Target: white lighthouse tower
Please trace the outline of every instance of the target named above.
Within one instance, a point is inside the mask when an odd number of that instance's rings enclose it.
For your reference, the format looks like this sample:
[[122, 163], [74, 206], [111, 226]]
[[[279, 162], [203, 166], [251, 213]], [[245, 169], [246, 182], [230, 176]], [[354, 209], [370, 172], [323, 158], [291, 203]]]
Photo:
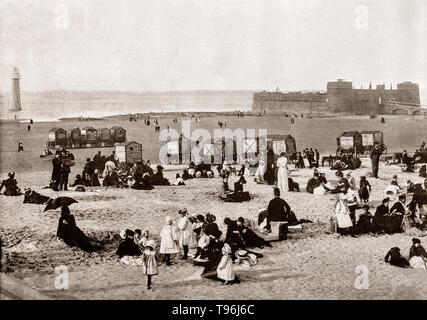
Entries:
[[18, 70], [15, 66], [12, 75], [12, 90], [11, 94], [9, 110], [14, 111], [20, 111], [22, 110], [21, 106], [20, 91], [20, 75]]

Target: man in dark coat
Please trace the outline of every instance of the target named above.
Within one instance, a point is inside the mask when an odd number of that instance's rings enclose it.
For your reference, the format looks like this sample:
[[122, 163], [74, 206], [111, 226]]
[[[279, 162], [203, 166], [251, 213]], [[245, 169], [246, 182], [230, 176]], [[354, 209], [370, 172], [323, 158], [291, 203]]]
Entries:
[[59, 184], [61, 175], [61, 163], [60, 154], [58, 151], [55, 156], [56, 157], [52, 159], [52, 163], [53, 167], [51, 179], [53, 183], [53, 190], [58, 191]]
[[370, 155], [372, 166], [372, 171], [373, 177], [378, 178], [379, 162], [382, 152], [382, 151], [378, 142], [375, 142], [374, 148], [372, 150]]
[[74, 159], [71, 159], [71, 154], [67, 154], [67, 152], [63, 150], [62, 155], [60, 159], [61, 161], [60, 177], [59, 190], [63, 190], [68, 191], [68, 185], [69, 175], [71, 171], [71, 166], [70, 162]]
[[290, 207], [286, 201], [280, 198], [280, 189], [278, 188], [274, 188], [274, 194], [275, 198], [270, 201], [267, 210], [267, 222], [266, 229], [271, 231], [271, 227], [270, 222], [273, 221], [287, 221], [289, 216], [291, 212], [291, 208]]

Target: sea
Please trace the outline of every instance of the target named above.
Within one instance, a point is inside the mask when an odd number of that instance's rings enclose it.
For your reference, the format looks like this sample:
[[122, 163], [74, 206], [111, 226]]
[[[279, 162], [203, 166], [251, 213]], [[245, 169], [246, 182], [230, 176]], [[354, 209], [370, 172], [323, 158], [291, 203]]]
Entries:
[[12, 119], [16, 116], [18, 120], [25, 121], [32, 119], [39, 122], [56, 121], [61, 118], [81, 117], [86, 118], [100, 117], [133, 113], [166, 112], [214, 112], [247, 111], [251, 110], [253, 91], [196, 91], [174, 92], [150, 92], [136, 93], [115, 91], [103, 92], [50, 91], [52, 92], [21, 92], [21, 101], [22, 111], [16, 112], [8, 110], [9, 102], [9, 95], [3, 94], [0, 112], [0, 119]]

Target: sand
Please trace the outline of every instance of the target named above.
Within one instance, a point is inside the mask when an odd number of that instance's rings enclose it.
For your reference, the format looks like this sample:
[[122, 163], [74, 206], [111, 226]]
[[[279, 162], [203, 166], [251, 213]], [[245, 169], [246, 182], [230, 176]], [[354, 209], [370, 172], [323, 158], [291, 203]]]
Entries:
[[[188, 185], [180, 187], [157, 187], [151, 191], [146, 191], [106, 188], [91, 188], [83, 193], [73, 191], [56, 193], [48, 189], [42, 190], [51, 173], [46, 169], [33, 172], [27, 169], [16, 175], [21, 187], [30, 186], [36, 191], [48, 196], [65, 195], [76, 198], [79, 202], [70, 206], [78, 226], [87, 234], [105, 242], [104, 251], [89, 254], [75, 248], [71, 248], [55, 237], [59, 214], [59, 210], [42, 212], [44, 206], [22, 203], [23, 197], [0, 197], [1, 212], [0, 221], [4, 254], [2, 260], [3, 272], [8, 272], [43, 293], [57, 299], [427, 299], [427, 275], [425, 271], [393, 267], [384, 262], [384, 256], [391, 247], [399, 246], [403, 255], [408, 255], [413, 234], [365, 235], [354, 238], [326, 234], [329, 219], [334, 207], [333, 195], [314, 196], [305, 192], [305, 185], [312, 172], [308, 169], [292, 172], [292, 178], [301, 185], [302, 192], [283, 195], [299, 218], [310, 219], [314, 223], [304, 224], [302, 232], [291, 234], [288, 240], [273, 243], [273, 247], [255, 250], [264, 254], [256, 266], [249, 268], [236, 266], [235, 272], [243, 281], [230, 287], [200, 278], [202, 268], [193, 266], [190, 261], [175, 260], [172, 266], [159, 265], [159, 275], [154, 277], [152, 290], [145, 289], [145, 279], [140, 268], [121, 265], [114, 253], [118, 242], [118, 232], [123, 229], [148, 228], [153, 236], [157, 238], [166, 215], [177, 217], [177, 210], [186, 206], [190, 214], [215, 213], [221, 231], [226, 232], [222, 222], [225, 217], [235, 219], [240, 216], [254, 219], [259, 210], [266, 207], [272, 196], [272, 187], [267, 185], [257, 185], [250, 178], [245, 187], [253, 196], [252, 201], [241, 203], [224, 203], [217, 198], [222, 183], [219, 178], [186, 181]], [[393, 175], [397, 173], [402, 184], [408, 179], [418, 182], [423, 180], [414, 173], [402, 173], [399, 167], [380, 165], [380, 179], [368, 178], [373, 188], [371, 199], [372, 211], [384, 196], [383, 191]], [[61, 290], [55, 289], [55, 266], [66, 265], [69, 271], [69, 289]], [[361, 265], [368, 267], [369, 289], [355, 289], [355, 282], [358, 275], [354, 270]], [[369, 160], [364, 158], [362, 167], [354, 172], [357, 182], [361, 175], [369, 175]], [[334, 171], [322, 168], [329, 180], [335, 181]], [[423, 245], [427, 246], [427, 237], [418, 233]], [[166, 173], [171, 180], [175, 173], [171, 171]], [[74, 174], [82, 168], [72, 168]]]

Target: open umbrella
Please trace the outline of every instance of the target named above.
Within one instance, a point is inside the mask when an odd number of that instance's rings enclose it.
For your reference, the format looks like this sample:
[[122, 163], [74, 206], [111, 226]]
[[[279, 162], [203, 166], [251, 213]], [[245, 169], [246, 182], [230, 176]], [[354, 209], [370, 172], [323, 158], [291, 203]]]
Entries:
[[49, 200], [46, 207], [45, 207], [44, 211], [50, 210], [54, 210], [60, 207], [64, 206], [68, 206], [72, 204], [73, 203], [78, 203], [78, 201], [70, 197], [57, 197], [59, 198], [51, 199]]

